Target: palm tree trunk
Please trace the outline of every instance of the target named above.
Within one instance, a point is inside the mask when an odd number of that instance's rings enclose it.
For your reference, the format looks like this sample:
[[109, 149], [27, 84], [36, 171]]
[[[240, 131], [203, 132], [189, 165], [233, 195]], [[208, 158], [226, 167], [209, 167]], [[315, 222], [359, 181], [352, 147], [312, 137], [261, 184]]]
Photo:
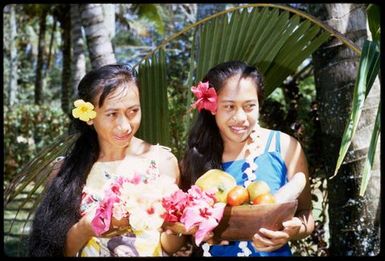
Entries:
[[86, 73], [86, 64], [84, 50], [85, 52], [84, 45], [81, 23], [79, 8], [79, 4], [71, 4], [70, 13], [71, 11], [71, 43], [73, 52], [72, 59], [72, 89], [75, 98], [77, 95], [77, 87], [81, 79]]
[[92, 68], [98, 68], [102, 66], [107, 64], [116, 63], [115, 56], [112, 47], [111, 40], [108, 35], [108, 31], [105, 26], [104, 21], [104, 17], [101, 5], [99, 4], [85, 4], [80, 6], [81, 18], [83, 27], [85, 31], [87, 42]]
[[10, 44], [9, 48], [10, 52], [10, 64], [9, 79], [8, 100], [8, 105], [9, 107], [13, 105], [16, 101], [17, 85], [17, 76], [18, 78], [17, 69], [17, 53], [16, 42], [17, 28], [15, 12], [15, 7], [14, 5], [10, 5], [10, 34], [9, 38]]
[[115, 4], [102, 4], [102, 8], [104, 17], [104, 22], [105, 26], [108, 31], [108, 35], [110, 39], [114, 39], [113, 38], [115, 35]]
[[62, 90], [61, 105], [63, 112], [69, 114], [70, 110], [69, 109], [69, 100], [72, 96], [71, 87], [71, 81], [68, 79], [71, 79], [71, 22], [70, 7], [69, 5], [65, 5], [62, 10], [61, 15], [61, 24], [62, 40], [63, 44], [62, 49], [63, 54], [62, 71]]
[[[371, 95], [363, 110], [358, 128], [345, 161], [336, 177], [328, 181], [329, 210], [330, 250], [330, 255], [372, 255], [379, 252], [379, 232], [374, 223], [379, 200], [379, 168], [372, 170], [377, 173], [372, 176], [371, 188], [365, 198], [359, 197], [359, 188], [365, 159], [370, 141], [370, 133], [373, 128], [377, 107], [369, 104], [378, 104], [379, 92], [373, 88]], [[314, 70], [321, 127], [322, 148], [324, 159], [324, 170], [327, 176], [333, 175], [344, 129], [351, 110], [351, 104], [359, 60], [359, 56], [335, 38], [323, 45], [317, 52], [313, 54]], [[367, 36], [365, 6], [354, 4], [313, 4], [311, 12], [332, 27], [345, 35], [361, 47]]]
[[45, 40], [46, 24], [47, 10], [46, 8], [42, 8], [42, 13], [40, 17], [39, 28], [38, 54], [36, 70], [35, 87], [35, 104], [42, 104], [43, 100], [43, 70], [44, 58], [43, 56], [45, 48], [45, 44], [46, 44]]

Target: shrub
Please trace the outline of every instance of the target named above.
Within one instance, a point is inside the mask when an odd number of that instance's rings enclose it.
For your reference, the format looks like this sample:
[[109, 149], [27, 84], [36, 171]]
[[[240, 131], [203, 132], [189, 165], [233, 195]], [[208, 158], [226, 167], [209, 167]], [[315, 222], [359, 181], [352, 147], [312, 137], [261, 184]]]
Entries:
[[69, 118], [60, 108], [47, 105], [28, 105], [23, 104], [19, 105], [16, 105], [11, 108], [4, 107], [4, 162], [4, 180], [9, 180], [28, 162], [44, 147], [54, 141], [55, 138], [63, 134], [67, 131], [69, 124]]

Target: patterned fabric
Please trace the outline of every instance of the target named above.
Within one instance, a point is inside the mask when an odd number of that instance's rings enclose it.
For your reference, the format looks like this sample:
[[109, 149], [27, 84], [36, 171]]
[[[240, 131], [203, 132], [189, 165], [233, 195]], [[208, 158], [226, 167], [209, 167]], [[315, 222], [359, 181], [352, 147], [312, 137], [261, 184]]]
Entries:
[[[255, 173], [256, 175], [256, 180], [263, 180], [270, 186], [272, 194], [273, 194], [282, 186], [287, 183], [287, 171], [285, 163], [280, 154], [280, 131], [271, 131], [263, 154], [256, 157], [254, 161], [258, 166]], [[288, 244], [277, 250], [270, 252], [262, 252], [256, 251], [252, 244], [252, 241], [230, 241], [230, 245], [214, 245], [210, 246], [206, 243], [202, 245], [204, 256], [291, 256], [292, 254]], [[225, 171], [229, 173], [236, 179], [237, 185], [243, 185], [245, 180], [247, 179], [247, 175], [243, 172], [248, 166], [244, 159], [238, 160], [222, 163], [222, 166]], [[275, 133], [276, 145], [274, 151], [268, 151], [273, 137]]]
[[[146, 180], [150, 182], [156, 182], [157, 177], [160, 175], [155, 161], [150, 159], [142, 158], [142, 162], [138, 162], [138, 159], [133, 160], [126, 157], [125, 159], [119, 161], [103, 162], [96, 162], [93, 166], [88, 176], [82, 193], [81, 210], [81, 214], [84, 215], [89, 212], [95, 212], [99, 201], [103, 200], [104, 190], [103, 192], [104, 184], [121, 176], [131, 178], [134, 174], [138, 174], [142, 176], [142, 180]], [[128, 228], [121, 235], [109, 237], [92, 237], [77, 255], [80, 256], [162, 256], [163, 254], [160, 242], [160, 232], [157, 230], [135, 231]]]

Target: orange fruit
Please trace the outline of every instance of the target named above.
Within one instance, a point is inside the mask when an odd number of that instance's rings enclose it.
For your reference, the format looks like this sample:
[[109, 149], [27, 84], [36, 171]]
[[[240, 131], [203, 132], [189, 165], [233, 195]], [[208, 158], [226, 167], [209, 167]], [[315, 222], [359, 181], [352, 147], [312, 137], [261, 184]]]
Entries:
[[271, 193], [265, 193], [263, 194], [258, 196], [253, 199], [255, 200], [252, 200], [252, 204], [254, 205], [261, 204], [271, 204], [276, 202], [275, 198], [274, 197]]
[[249, 199], [249, 195], [248, 191], [245, 187], [238, 185], [231, 189], [227, 195], [227, 204], [233, 206], [237, 206], [242, 204], [248, 201]]
[[258, 180], [251, 183], [247, 186], [247, 189], [249, 193], [250, 201], [252, 201], [257, 197], [263, 194], [269, 193], [270, 192], [270, 188], [268, 184], [265, 182], [261, 180]]

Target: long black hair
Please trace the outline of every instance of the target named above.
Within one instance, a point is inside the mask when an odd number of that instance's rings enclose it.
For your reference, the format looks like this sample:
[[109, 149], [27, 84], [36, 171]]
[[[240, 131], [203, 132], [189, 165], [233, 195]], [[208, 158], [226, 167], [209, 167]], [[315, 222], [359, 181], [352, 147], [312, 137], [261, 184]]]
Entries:
[[[36, 211], [32, 225], [32, 229], [29, 240], [29, 256], [64, 256], [66, 237], [68, 231], [80, 218], [80, 207], [82, 190], [85, 184], [88, 175], [93, 165], [97, 161], [99, 154], [99, 146], [96, 132], [94, 127], [78, 119], [72, 119], [73, 128], [69, 128], [81, 133], [74, 145], [66, 154], [62, 165], [58, 173], [52, 180], [41, 202]], [[132, 70], [128, 67], [124, 65], [107, 65], [91, 71], [85, 75], [78, 85], [78, 94], [79, 98], [92, 103], [101, 107], [106, 97], [119, 87], [134, 83], [135, 85], [139, 87], [137, 80]], [[97, 96], [100, 94], [99, 100], [97, 102]]]
[[[185, 190], [189, 188], [200, 176], [208, 170], [213, 168], [222, 169], [221, 165], [223, 150], [223, 141], [219, 133], [219, 130], [214, 117], [209, 111], [201, 110], [192, 126], [188, 135], [187, 149], [181, 162], [181, 187]], [[214, 87], [217, 93], [219, 94], [226, 81], [233, 76], [238, 75], [242, 78], [251, 78], [255, 83], [257, 91], [259, 105], [261, 106], [263, 98], [263, 80], [259, 71], [254, 67], [250, 66], [243, 62], [239, 61], [230, 61], [218, 65], [209, 70], [202, 82], [209, 81], [210, 87]]]

